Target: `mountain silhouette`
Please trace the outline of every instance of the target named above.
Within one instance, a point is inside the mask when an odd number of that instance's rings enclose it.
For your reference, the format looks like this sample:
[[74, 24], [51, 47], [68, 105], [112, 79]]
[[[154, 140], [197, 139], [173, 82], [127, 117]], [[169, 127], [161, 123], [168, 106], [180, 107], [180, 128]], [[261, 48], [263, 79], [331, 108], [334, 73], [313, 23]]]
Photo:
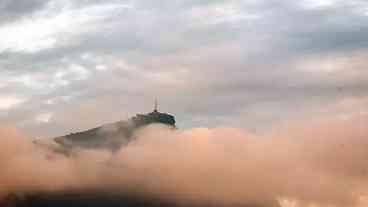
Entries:
[[133, 137], [133, 135], [136, 130], [151, 124], [163, 124], [173, 128], [175, 128], [176, 121], [174, 116], [167, 113], [160, 113], [156, 108], [153, 112], [146, 114], [138, 114], [130, 119], [113, 123], [107, 124], [94, 128], [84, 131], [73, 133], [67, 135], [54, 138], [52, 139], [61, 146], [65, 150], [71, 150], [74, 148], [99, 149], [108, 149], [114, 151], [119, 149], [130, 141]]

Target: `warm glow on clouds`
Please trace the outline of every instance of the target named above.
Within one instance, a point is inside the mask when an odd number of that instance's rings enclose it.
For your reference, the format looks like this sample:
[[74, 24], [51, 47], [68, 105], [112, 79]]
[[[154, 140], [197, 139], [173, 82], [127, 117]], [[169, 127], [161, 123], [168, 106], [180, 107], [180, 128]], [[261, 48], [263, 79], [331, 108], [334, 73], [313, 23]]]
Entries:
[[323, 77], [332, 78], [327, 76], [333, 74], [334, 78], [343, 79], [359, 80], [359, 77], [365, 77], [367, 73], [364, 68], [368, 62], [366, 61], [368, 57], [368, 52], [364, 50], [363, 51], [359, 51], [347, 53], [341, 53], [322, 55], [318, 55], [307, 56], [299, 59], [296, 63], [295, 68], [302, 71], [309, 73], [313, 73], [318, 76]]
[[3, 95], [1, 96], [0, 97], [0, 110], [7, 110], [12, 108], [16, 106], [24, 101], [23, 99], [12, 95]]
[[[215, 128], [198, 128], [183, 130], [174, 130], [156, 124], [140, 130], [134, 135], [135, 139], [116, 153], [105, 151], [76, 149], [70, 157], [51, 152], [47, 145], [53, 149], [58, 147], [49, 141], [37, 140], [38, 145], [34, 145], [12, 128], [0, 128], [0, 164], [5, 170], [0, 175], [0, 197], [13, 192], [53, 192], [68, 189], [97, 189], [123, 193], [130, 190], [181, 204], [194, 204], [213, 203], [220, 206], [241, 205], [276, 207], [278, 202], [284, 207], [359, 207], [364, 206], [368, 194], [366, 166], [367, 149], [366, 151], [368, 129], [365, 125], [368, 115], [357, 114], [343, 120], [328, 116], [317, 117], [313, 120], [296, 121], [287, 120], [287, 124], [259, 135], [254, 134], [244, 129], [227, 127]], [[112, 130], [106, 127], [102, 130]]]

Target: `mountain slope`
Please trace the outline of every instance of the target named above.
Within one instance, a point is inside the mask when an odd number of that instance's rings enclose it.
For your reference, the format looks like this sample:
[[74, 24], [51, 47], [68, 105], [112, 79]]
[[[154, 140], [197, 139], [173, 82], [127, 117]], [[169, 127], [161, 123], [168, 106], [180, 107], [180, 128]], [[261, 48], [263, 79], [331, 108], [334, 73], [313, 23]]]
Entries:
[[67, 149], [71, 149], [76, 147], [80, 148], [95, 149], [106, 149], [117, 150], [124, 145], [130, 141], [134, 132], [135, 131], [140, 128], [146, 126], [150, 124], [164, 124], [169, 126], [175, 128], [175, 117], [169, 114], [165, 113], [161, 113], [156, 110], [152, 112], [147, 114], [138, 114], [134, 117], [128, 120], [124, 121], [120, 121], [113, 123], [107, 124], [88, 130], [59, 137], [53, 138], [54, 141], [59, 144], [63, 147]]

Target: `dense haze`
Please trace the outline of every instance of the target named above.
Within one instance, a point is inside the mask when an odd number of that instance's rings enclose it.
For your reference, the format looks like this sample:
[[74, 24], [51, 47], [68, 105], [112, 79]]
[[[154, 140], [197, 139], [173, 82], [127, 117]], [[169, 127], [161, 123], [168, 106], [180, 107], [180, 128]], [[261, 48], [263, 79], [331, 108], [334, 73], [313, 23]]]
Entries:
[[368, 141], [367, 115], [358, 113], [351, 117], [343, 119], [332, 119], [328, 117], [306, 121], [293, 121], [261, 135], [255, 135], [243, 129], [233, 128], [201, 128], [186, 130], [172, 130], [159, 125], [147, 127], [136, 134], [137, 139], [115, 154], [102, 151], [80, 151], [69, 158], [39, 149], [30, 143], [13, 129], [5, 128], [1, 129], [0, 160], [2, 170], [0, 174], [1, 192], [5, 194], [11, 192], [53, 191], [92, 188], [104, 189], [113, 192], [117, 190], [139, 192], [160, 197], [172, 201], [188, 203], [207, 202], [230, 204], [246, 204], [250, 203], [271, 204], [277, 200], [284, 206], [290, 207], [314, 204], [318, 206], [364, 206], [364, 199], [368, 191], [367, 187], [368, 171], [367, 165], [368, 153], [367, 149]]

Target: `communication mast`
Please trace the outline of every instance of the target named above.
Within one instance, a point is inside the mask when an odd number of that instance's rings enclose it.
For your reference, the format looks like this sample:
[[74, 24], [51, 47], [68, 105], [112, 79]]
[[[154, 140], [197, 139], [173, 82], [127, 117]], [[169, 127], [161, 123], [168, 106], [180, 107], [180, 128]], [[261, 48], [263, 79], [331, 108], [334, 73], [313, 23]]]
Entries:
[[152, 112], [158, 112], [158, 102], [156, 98], [155, 100], [154, 107], [154, 111]]

